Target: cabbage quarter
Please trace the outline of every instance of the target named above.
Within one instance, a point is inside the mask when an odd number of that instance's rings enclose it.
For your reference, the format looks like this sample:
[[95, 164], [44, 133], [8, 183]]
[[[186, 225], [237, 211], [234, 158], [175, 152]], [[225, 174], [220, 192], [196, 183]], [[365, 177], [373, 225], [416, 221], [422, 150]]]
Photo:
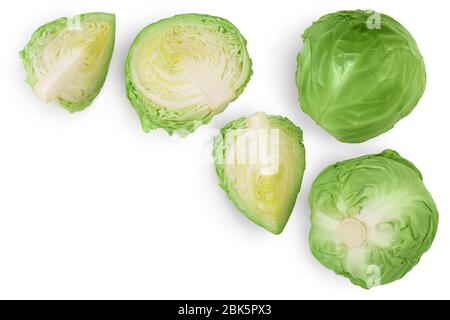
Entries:
[[234, 205], [252, 221], [274, 234], [278, 234], [282, 232], [288, 220], [295, 205], [298, 194], [300, 190], [305, 166], [305, 151], [302, 141], [302, 131], [288, 119], [280, 116], [267, 115], [260, 111], [248, 117], [244, 117], [231, 122], [225, 126], [214, 140], [214, 160], [221, 187]]
[[423, 253], [430, 248], [436, 233], [438, 222], [438, 213], [435, 203], [423, 183], [421, 173], [413, 164], [391, 149], [378, 154], [369, 155], [350, 160], [339, 162], [326, 168], [316, 179], [312, 186], [309, 196], [309, 204], [311, 212], [311, 227], [309, 235], [310, 248], [314, 256], [326, 267], [350, 279], [352, 283], [365, 288], [392, 282], [401, 278], [417, 264]]
[[107, 74], [114, 47], [115, 33], [115, 15], [106, 13], [85, 13], [69, 19], [64, 17], [43, 25], [34, 32], [29, 42], [20, 54], [27, 76], [27, 81], [31, 86], [36, 96], [45, 103], [54, 101], [71, 112], [81, 111], [91, 104], [102, 88]]
[[252, 74], [252, 64], [246, 48], [246, 41], [237, 28], [225, 19], [201, 14], [183, 14], [159, 21], [143, 29], [136, 38], [129, 51], [125, 67], [126, 86], [128, 98], [139, 116], [143, 130], [147, 132], [156, 128], [163, 128], [170, 134], [175, 132], [184, 135], [192, 132], [201, 125], [209, 122], [213, 116], [221, 112], [242, 93]]

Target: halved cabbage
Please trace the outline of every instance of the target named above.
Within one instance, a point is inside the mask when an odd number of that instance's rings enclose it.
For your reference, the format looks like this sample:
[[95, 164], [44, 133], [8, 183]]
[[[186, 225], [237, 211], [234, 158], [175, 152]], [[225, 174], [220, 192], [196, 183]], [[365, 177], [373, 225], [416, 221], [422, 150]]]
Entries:
[[349, 278], [351, 282], [364, 288], [370, 288], [374, 286], [391, 282], [401, 278], [417, 264], [423, 253], [429, 249], [435, 236], [438, 223], [438, 213], [434, 201], [424, 185], [419, 170], [410, 162], [391, 149], [378, 154], [369, 155], [350, 160], [339, 162], [326, 168], [316, 179], [312, 186], [309, 196], [309, 204], [311, 212], [311, 227], [309, 235], [310, 248], [313, 254], [323, 265], [339, 274]]
[[267, 115], [263, 112], [259, 112], [248, 117], [244, 117], [231, 122], [221, 130], [221, 134], [214, 139], [214, 155], [216, 170], [221, 186], [235, 206], [251, 220], [274, 234], [278, 234], [282, 232], [293, 210], [300, 189], [305, 167], [305, 151], [302, 141], [302, 131], [288, 119], [280, 116]]
[[38, 98], [47, 103], [55, 100], [63, 107], [72, 112], [81, 111], [91, 104], [100, 91], [106, 77], [114, 46], [115, 32], [115, 15], [106, 13], [87, 13], [70, 18], [61, 18], [44, 25], [37, 29], [26, 46], [20, 53], [21, 58], [27, 75], [27, 81], [33, 88], [34, 92]]
[[181, 135], [192, 132], [201, 125], [209, 122], [213, 116], [223, 111], [231, 101], [235, 100], [243, 91], [252, 74], [252, 64], [246, 48], [246, 41], [234, 25], [222, 18], [198, 14], [183, 14], [159, 21], [148, 26], [140, 32], [130, 48], [125, 67], [127, 94], [130, 101], [140, 118], [143, 130], [147, 132], [156, 128], [163, 128], [170, 134], [176, 132]]

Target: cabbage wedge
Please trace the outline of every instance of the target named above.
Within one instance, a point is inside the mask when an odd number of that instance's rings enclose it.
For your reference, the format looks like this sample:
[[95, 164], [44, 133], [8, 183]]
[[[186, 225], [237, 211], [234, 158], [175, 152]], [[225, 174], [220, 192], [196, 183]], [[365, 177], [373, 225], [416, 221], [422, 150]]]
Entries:
[[302, 141], [302, 131], [288, 119], [280, 116], [267, 115], [262, 112], [252, 114], [249, 118], [244, 117], [231, 122], [222, 129], [220, 135], [214, 139], [214, 160], [221, 187], [235, 206], [251, 220], [274, 234], [278, 234], [282, 232], [294, 208], [301, 184], [305, 167], [305, 151]]
[[55, 101], [71, 112], [81, 111], [91, 104], [94, 99], [99, 93], [105, 81], [113, 51], [115, 38], [115, 15], [106, 13], [88, 13], [69, 18], [61, 18], [46, 24], [37, 29], [26, 46], [19, 54], [27, 74], [27, 82], [31, 85], [36, 96], [45, 103]]

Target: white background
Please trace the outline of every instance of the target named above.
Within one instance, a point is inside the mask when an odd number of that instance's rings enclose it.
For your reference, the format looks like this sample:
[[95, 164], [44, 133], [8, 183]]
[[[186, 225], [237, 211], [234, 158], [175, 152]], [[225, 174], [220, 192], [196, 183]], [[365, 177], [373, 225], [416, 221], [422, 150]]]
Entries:
[[[167, 0], [137, 1], [83, 0], [71, 1], [45, 0], [33, 1], [13, 0], [3, 4], [1, 21], [0, 78], [1, 101], [0, 106], [0, 298], [231, 298], [266, 299], [335, 298], [349, 299], [432, 298], [450, 298], [450, 277], [449, 158], [448, 147], [450, 108], [448, 18], [450, 5], [446, 2], [402, 1], [243, 1]], [[440, 224], [434, 244], [414, 269], [400, 281], [367, 291], [351, 285], [349, 281], [322, 267], [310, 254], [307, 241], [309, 214], [306, 199], [313, 179], [327, 164], [364, 154], [378, 152], [392, 147], [419, 167], [440, 211]], [[300, 37], [306, 27], [325, 13], [358, 8], [375, 10], [391, 15], [409, 29], [417, 41], [426, 61], [428, 80], [426, 92], [416, 109], [388, 133], [359, 145], [339, 143], [317, 126], [299, 109], [294, 81], [297, 54], [302, 47]], [[136, 34], [149, 23], [175, 14], [188, 12], [206, 13], [225, 17], [237, 26], [248, 40], [248, 48], [254, 63], [254, 75], [244, 93], [222, 114], [187, 138], [170, 138], [161, 129], [145, 135], [125, 95], [123, 66], [127, 51]], [[210, 160], [210, 135], [229, 121], [257, 111], [285, 115], [303, 128], [307, 155], [307, 167], [300, 196], [287, 227], [280, 236], [275, 236], [251, 223], [231, 205], [222, 191]], [[116, 47], [104, 88], [93, 104], [81, 113], [71, 114], [56, 105], [45, 105], [32, 95], [17, 54], [37, 27], [56, 18], [91, 11], [114, 12], [117, 16]]]

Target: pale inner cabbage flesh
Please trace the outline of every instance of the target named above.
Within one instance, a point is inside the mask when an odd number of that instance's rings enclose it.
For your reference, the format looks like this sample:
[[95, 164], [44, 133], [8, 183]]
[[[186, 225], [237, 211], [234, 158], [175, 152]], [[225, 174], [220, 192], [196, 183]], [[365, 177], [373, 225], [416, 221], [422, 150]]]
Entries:
[[243, 57], [241, 45], [235, 38], [228, 34], [219, 32], [201, 23], [184, 21], [182, 25], [170, 24], [159, 29], [146, 34], [137, 47], [131, 64], [132, 76], [135, 84], [142, 94], [151, 101], [166, 108], [177, 109], [195, 105], [203, 106], [213, 111], [221, 111], [236, 97], [236, 91], [245, 81], [247, 75], [243, 71]]
[[97, 85], [96, 81], [104, 66], [101, 62], [106, 52], [107, 38], [111, 31], [108, 23], [104, 22], [84, 22], [77, 27], [64, 28], [44, 40], [40, 55], [33, 59], [33, 65], [36, 77], [36, 81], [34, 85], [34, 91], [39, 98], [45, 102], [49, 102], [57, 98], [72, 102], [76, 102], [82, 100], [96, 89]]
[[[285, 215], [289, 210], [289, 205], [292, 200], [291, 188], [295, 183], [299, 175], [297, 171], [300, 166], [295, 166], [302, 161], [300, 152], [291, 146], [299, 143], [280, 129], [270, 125], [270, 119], [263, 113], [257, 113], [248, 118], [246, 128], [242, 130], [227, 149], [225, 160], [225, 173], [233, 184], [232, 192], [236, 198], [240, 200], [241, 205], [252, 220], [264, 224], [270, 229], [276, 230], [279, 226], [281, 216]], [[243, 163], [239, 159], [247, 159], [247, 163]]]

